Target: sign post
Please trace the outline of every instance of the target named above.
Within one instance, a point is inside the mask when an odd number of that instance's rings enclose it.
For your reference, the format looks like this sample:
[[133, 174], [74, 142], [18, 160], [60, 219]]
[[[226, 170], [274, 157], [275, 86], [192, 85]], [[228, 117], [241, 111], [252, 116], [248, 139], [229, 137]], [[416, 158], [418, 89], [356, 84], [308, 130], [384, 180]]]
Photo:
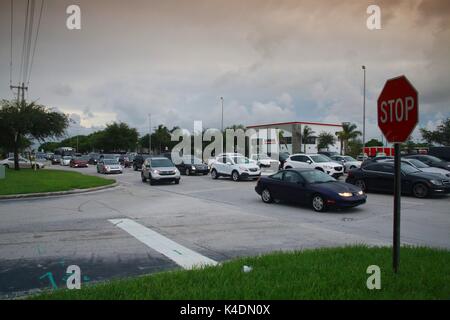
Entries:
[[379, 97], [377, 103], [378, 125], [388, 142], [394, 144], [395, 159], [394, 162], [394, 199], [393, 222], [393, 269], [396, 274], [399, 268], [400, 246], [400, 223], [401, 201], [401, 165], [400, 144], [406, 141], [414, 129], [418, 121], [418, 93], [405, 76], [399, 77], [387, 80]]

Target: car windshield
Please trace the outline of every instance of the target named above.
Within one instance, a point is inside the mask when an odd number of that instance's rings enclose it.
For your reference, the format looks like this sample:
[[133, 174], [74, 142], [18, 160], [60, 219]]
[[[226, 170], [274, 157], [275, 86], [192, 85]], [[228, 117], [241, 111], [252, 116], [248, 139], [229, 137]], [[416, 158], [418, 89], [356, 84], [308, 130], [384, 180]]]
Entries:
[[192, 164], [201, 164], [202, 162], [202, 160], [196, 157], [192, 156], [190, 157], [185, 157], [183, 158], [184, 162]]
[[332, 182], [337, 180], [322, 171], [316, 170], [309, 170], [311, 171], [307, 171], [301, 172], [302, 177], [309, 183], [319, 183]]
[[249, 159], [245, 157], [239, 156], [237, 157], [232, 157], [233, 160], [235, 164], [247, 164], [251, 163], [250, 159]]
[[63, 159], [69, 160], [67, 159], [72, 159], [72, 157], [70, 156], [64, 156]]
[[104, 164], [109, 165], [117, 165], [119, 164], [116, 160], [112, 159], [104, 159]]
[[344, 157], [345, 161], [355, 161], [357, 160], [350, 156], [346, 156]]
[[317, 163], [330, 162], [331, 160], [331, 159], [323, 155], [312, 155], [314, 156], [310, 156], [313, 161]]
[[416, 167], [420, 169], [421, 168], [427, 168], [430, 167], [421, 161], [416, 159], [408, 159], [409, 162]]
[[173, 163], [168, 159], [166, 158], [162, 159], [151, 159], [151, 166], [154, 167], [173, 167]]
[[408, 174], [418, 172], [422, 172], [422, 171], [417, 169], [410, 165], [405, 163], [401, 163], [401, 171], [406, 174]]

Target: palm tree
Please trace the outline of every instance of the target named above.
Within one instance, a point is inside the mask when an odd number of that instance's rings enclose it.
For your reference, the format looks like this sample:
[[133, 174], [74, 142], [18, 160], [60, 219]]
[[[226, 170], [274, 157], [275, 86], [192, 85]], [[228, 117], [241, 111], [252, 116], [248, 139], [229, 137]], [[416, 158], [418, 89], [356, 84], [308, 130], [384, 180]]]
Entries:
[[328, 132], [322, 132], [319, 134], [318, 141], [318, 149], [325, 149], [328, 151], [330, 145], [334, 145], [336, 140], [336, 139], [333, 134], [332, 134]]
[[303, 129], [302, 136], [302, 140], [304, 147], [304, 153], [306, 153], [306, 144], [307, 140], [313, 136], [315, 132], [312, 129], [312, 128], [306, 125]]
[[336, 132], [336, 135], [340, 141], [341, 145], [341, 153], [340, 151], [341, 155], [343, 149], [346, 155], [348, 151], [348, 144], [349, 140], [351, 140], [355, 139], [363, 133], [355, 129], [357, 128], [356, 124], [348, 123], [342, 123], [342, 131]]
[[288, 150], [286, 138], [284, 136], [284, 132], [283, 130], [279, 130], [278, 133], [278, 140], [280, 144], [284, 144], [286, 150]]

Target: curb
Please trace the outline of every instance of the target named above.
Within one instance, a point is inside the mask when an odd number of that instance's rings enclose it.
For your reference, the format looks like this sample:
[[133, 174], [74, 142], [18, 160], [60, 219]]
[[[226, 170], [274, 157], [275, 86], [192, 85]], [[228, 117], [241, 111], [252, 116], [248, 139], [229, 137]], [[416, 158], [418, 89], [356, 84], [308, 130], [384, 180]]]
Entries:
[[116, 187], [120, 184], [116, 181], [115, 183], [109, 185], [91, 188], [83, 189], [76, 189], [64, 191], [49, 192], [35, 193], [24, 194], [8, 195], [2, 195], [0, 196], [0, 200], [8, 200], [28, 198], [36, 198], [43, 197], [56, 196], [74, 194], [79, 194], [97, 191]]

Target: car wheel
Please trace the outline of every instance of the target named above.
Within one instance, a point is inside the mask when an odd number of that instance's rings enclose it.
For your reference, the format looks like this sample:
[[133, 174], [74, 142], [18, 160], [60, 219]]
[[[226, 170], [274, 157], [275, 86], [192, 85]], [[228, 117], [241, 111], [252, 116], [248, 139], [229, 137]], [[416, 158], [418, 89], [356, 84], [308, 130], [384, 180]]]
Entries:
[[211, 175], [212, 179], [217, 179], [218, 178], [218, 174], [216, 170], [214, 168], [211, 172]]
[[175, 180], [175, 184], [179, 184], [180, 183], [180, 179], [176, 179], [178, 180]]
[[7, 169], [9, 169], [9, 165], [8, 164], [4, 164], [4, 167]]
[[134, 171], [138, 171], [137, 166], [133, 166]]
[[185, 170], [185, 175], [188, 176], [190, 175], [190, 171], [187, 167]]
[[355, 184], [355, 186], [359, 187], [362, 191], [366, 192], [367, 191], [367, 187], [364, 180], [360, 179], [356, 180], [354, 184]]
[[145, 182], [143, 183], [147, 182], [147, 179], [143, 173], [141, 171], [141, 178], [142, 182]]
[[324, 198], [320, 195], [317, 194], [312, 197], [312, 205], [313, 209], [317, 212], [322, 212], [326, 211], [326, 204]]
[[150, 179], [150, 185], [153, 185], [151, 186], [155, 185], [155, 180], [151, 178]]
[[314, 169], [324, 172], [324, 169], [319, 167], [318, 167]]
[[231, 176], [232, 180], [236, 182], [239, 181], [240, 177], [238, 172], [237, 171], [233, 171]]
[[271, 195], [269, 190], [267, 188], [263, 190], [261, 194], [261, 198], [264, 203], [272, 203], [273, 201], [273, 199]]
[[286, 169], [292, 169], [292, 167], [290, 166], [286, 166], [285, 170]]
[[427, 197], [429, 193], [429, 189], [428, 188], [425, 184], [421, 183], [416, 183], [413, 187], [413, 195], [418, 198], [423, 198]]
[[352, 170], [356, 168], [356, 166], [352, 166], [348, 169]]

